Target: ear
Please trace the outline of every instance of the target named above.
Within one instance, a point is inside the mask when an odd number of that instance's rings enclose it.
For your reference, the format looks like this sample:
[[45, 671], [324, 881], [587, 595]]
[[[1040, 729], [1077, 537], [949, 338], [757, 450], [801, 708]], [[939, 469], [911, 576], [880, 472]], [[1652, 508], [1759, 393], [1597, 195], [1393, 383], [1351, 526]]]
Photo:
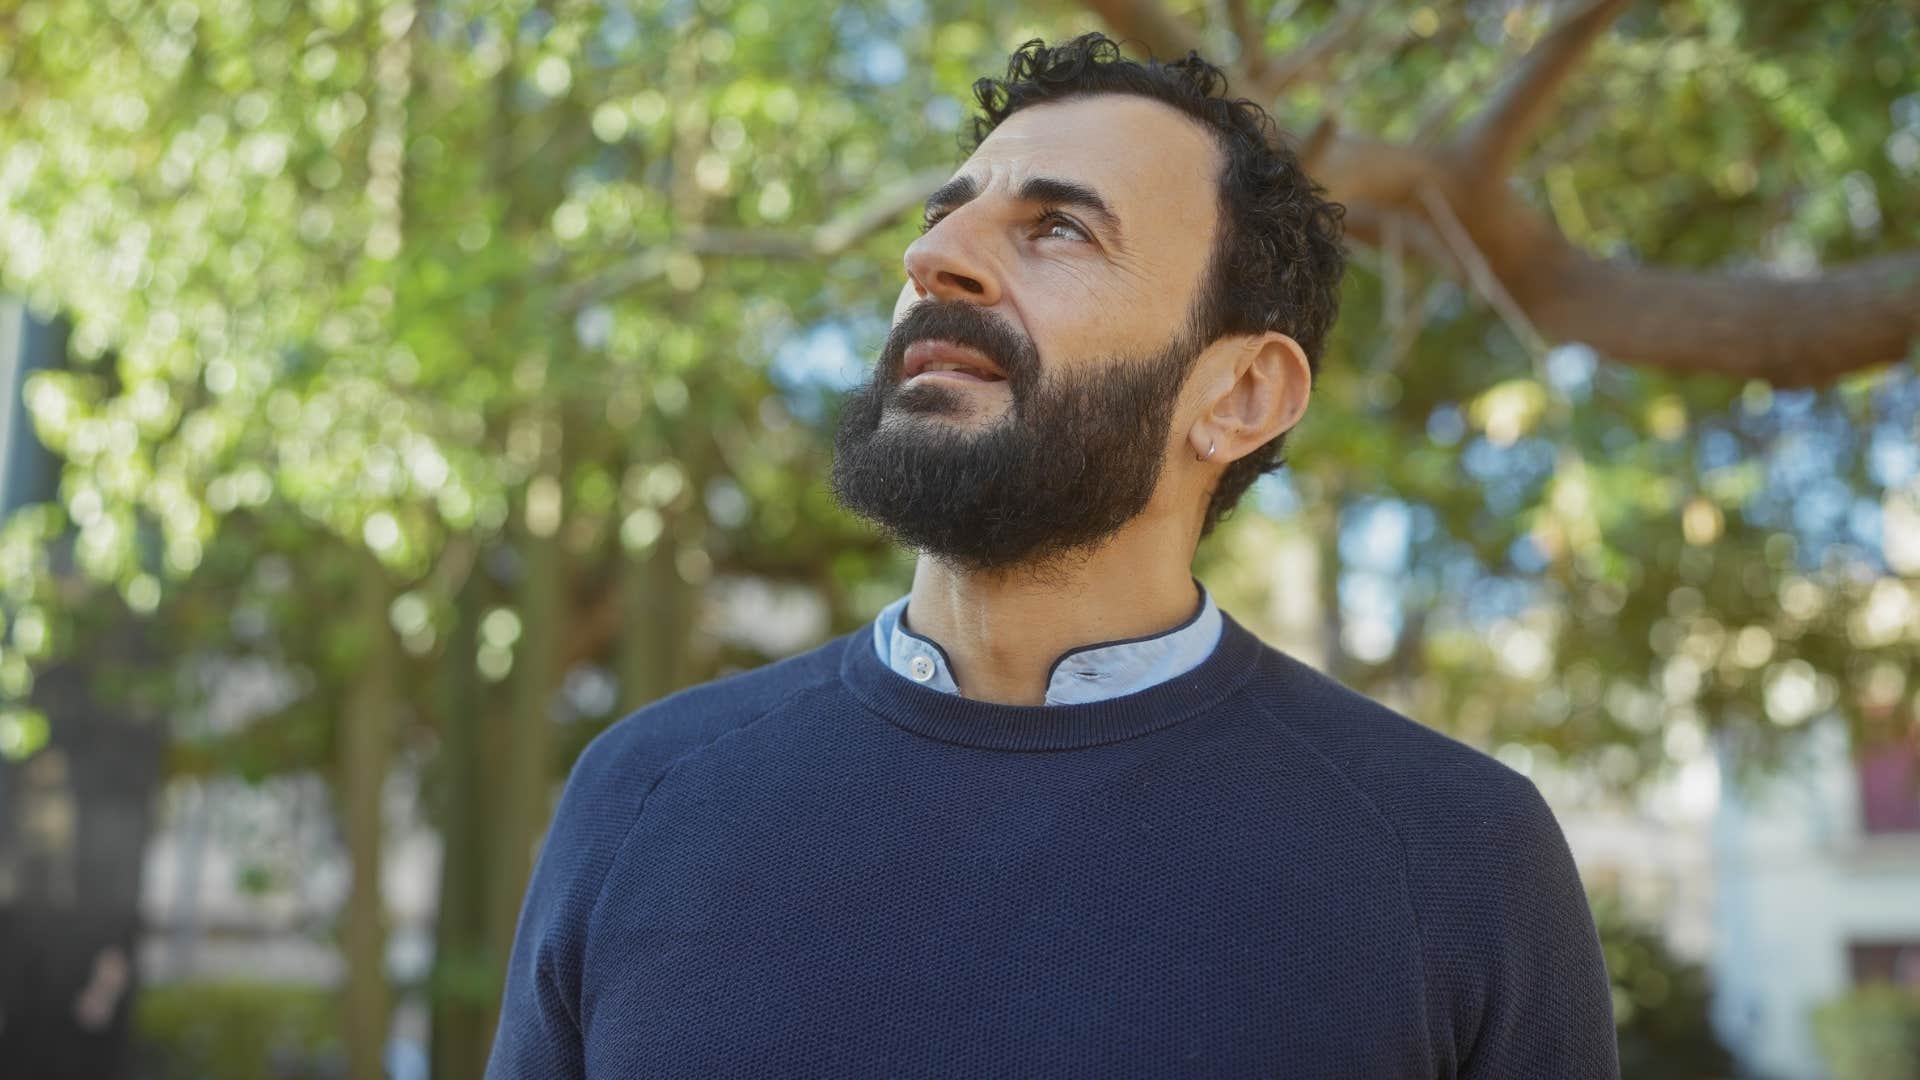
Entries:
[[1200, 416], [1191, 427], [1187, 438], [1197, 459], [1207, 455], [1210, 444], [1216, 447], [1208, 463], [1220, 467], [1248, 454], [1298, 424], [1306, 409], [1311, 391], [1312, 372], [1304, 352], [1295, 340], [1274, 330], [1263, 334], [1242, 336], [1231, 354], [1230, 362], [1207, 389]]

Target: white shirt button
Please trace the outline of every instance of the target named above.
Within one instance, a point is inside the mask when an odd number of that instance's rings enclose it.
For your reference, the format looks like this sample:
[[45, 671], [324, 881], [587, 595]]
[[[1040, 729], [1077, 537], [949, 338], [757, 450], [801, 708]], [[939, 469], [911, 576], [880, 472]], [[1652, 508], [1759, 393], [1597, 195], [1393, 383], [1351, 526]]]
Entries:
[[924, 655], [916, 655], [910, 660], [909, 669], [914, 679], [921, 682], [925, 682], [932, 678], [935, 672], [935, 665], [931, 658]]

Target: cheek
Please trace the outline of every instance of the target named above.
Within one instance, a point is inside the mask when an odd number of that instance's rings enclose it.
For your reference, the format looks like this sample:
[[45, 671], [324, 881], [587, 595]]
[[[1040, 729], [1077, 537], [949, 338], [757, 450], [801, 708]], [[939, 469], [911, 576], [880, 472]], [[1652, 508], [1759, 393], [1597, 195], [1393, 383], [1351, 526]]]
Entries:
[[1162, 299], [1120, 287], [1093, 271], [1063, 265], [1046, 268], [1023, 281], [1014, 301], [1043, 355], [1093, 359], [1137, 354], [1163, 347], [1177, 322], [1162, 311]]

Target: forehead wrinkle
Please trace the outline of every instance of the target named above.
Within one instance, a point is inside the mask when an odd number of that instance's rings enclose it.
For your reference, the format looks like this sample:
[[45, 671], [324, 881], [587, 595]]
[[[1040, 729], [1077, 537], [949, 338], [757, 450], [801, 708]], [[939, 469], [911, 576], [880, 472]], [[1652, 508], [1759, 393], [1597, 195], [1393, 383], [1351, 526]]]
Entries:
[[[1202, 122], [1165, 103], [1130, 95], [1098, 94], [1032, 105], [1011, 115], [976, 148], [975, 157], [997, 181], [1002, 170], [1008, 171], [1010, 188], [1031, 174], [1056, 174], [1102, 191], [1129, 231], [1132, 249], [1143, 254], [1198, 236], [1204, 263], [1210, 262], [1214, 230], [1223, 218], [1219, 198], [1219, 171], [1226, 163], [1222, 147]], [[1156, 145], [1160, 152], [1141, 154], [1141, 148]]]
[[[1076, 142], [1074, 160], [1123, 161], [1138, 150], [1144, 137], [1137, 126], [1146, 115], [1159, 118], [1154, 123], [1164, 125], [1171, 120], [1180, 133], [1170, 136], [1189, 145], [1143, 158], [1148, 166], [1137, 170], [1138, 175], [1155, 174], [1177, 185], [1196, 183], [1208, 195], [1217, 192], [1220, 169], [1226, 161], [1218, 139], [1203, 123], [1172, 106], [1147, 98], [1116, 93], [1091, 95], [1035, 104], [1012, 114], [977, 147], [971, 160], [985, 160], [991, 169], [994, 159], [1007, 157], [1008, 144], [1034, 144], [1037, 150], [1018, 146], [1026, 160], [1006, 162], [1019, 180], [1022, 172], [1053, 172], [1108, 193], [1114, 184], [1083, 175], [1049, 153], [1060, 150], [1064, 142]], [[1137, 115], [1117, 122], [1085, 119], [1060, 123], [1056, 130], [1044, 130], [1044, 117], [1057, 112], [1084, 112], [1099, 107]], [[1112, 129], [1104, 136], [1094, 129], [1101, 127]], [[1123, 166], [1117, 178], [1124, 179], [1128, 172]]]
[[[1169, 275], [1185, 271], [1187, 308], [1205, 285], [1225, 217], [1219, 194], [1219, 170], [1226, 164], [1225, 151], [1203, 123], [1164, 103], [1121, 95], [1094, 95], [1038, 104], [1014, 113], [981, 142], [961, 167], [972, 197], [988, 189], [1015, 191], [1030, 177], [1044, 175], [1069, 179], [1100, 191], [1130, 230], [1128, 249], [1109, 247], [1103, 261], [1126, 292], [1142, 296], [1167, 288]], [[1140, 153], [1151, 144], [1160, 152]]]

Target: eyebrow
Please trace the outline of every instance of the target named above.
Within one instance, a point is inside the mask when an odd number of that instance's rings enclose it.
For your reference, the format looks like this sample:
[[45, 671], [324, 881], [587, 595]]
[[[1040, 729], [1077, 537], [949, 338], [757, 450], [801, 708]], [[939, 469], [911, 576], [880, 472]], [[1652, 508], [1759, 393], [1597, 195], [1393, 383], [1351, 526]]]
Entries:
[[[1041, 176], [1029, 178], [1022, 183], [1016, 194], [1021, 201], [1076, 208], [1088, 213], [1109, 236], [1116, 247], [1124, 248], [1124, 234], [1118, 217], [1100, 194], [1089, 186], [1062, 178]], [[926, 215], [931, 216], [937, 212], [950, 211], [978, 196], [979, 186], [971, 176], [962, 175], [954, 178], [932, 193], [926, 200]]]

